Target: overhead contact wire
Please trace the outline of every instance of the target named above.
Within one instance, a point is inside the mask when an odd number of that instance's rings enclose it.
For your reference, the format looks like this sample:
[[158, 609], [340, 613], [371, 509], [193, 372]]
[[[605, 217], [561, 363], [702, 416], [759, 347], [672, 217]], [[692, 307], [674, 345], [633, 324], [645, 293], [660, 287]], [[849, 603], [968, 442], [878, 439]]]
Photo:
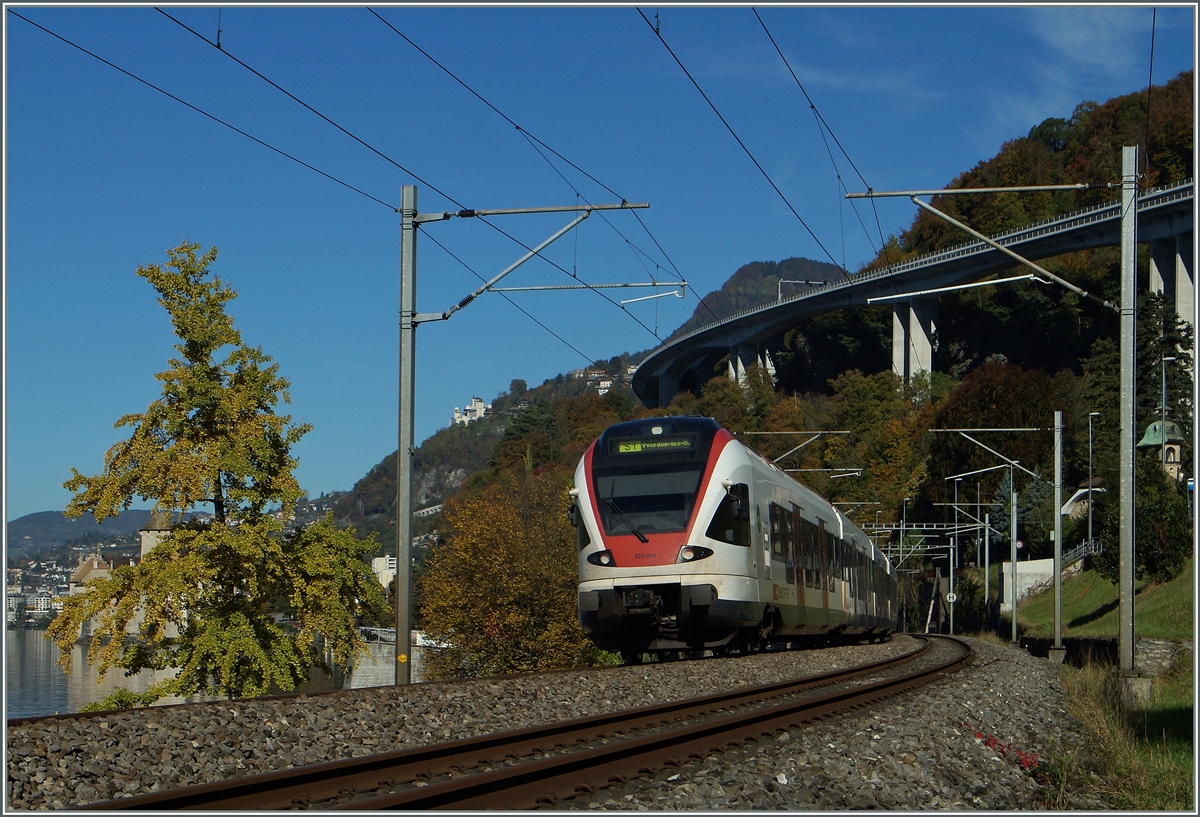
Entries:
[[[430, 188], [462, 210], [468, 209], [447, 193], [389, 157], [368, 143], [317, 110], [224, 49], [217, 49], [222, 53], [305, 108], [408, 175]], [[661, 341], [658, 335], [643, 322], [605, 294], [581, 279], [577, 279], [587, 288], [627, 314], [637, 323]], [[156, 6], [156, 10], [207, 44], [215, 48], [215, 43]], [[484, 223], [499, 233], [531, 253], [532, 249], [518, 239], [485, 218], [477, 217]], [[538, 257], [567, 275], [572, 274], [559, 264], [539, 253]]]
[[745, 153], [813, 240], [826, 256], [839, 270], [844, 278], [850, 280], [849, 275], [837, 262], [772, 179], [691, 74], [642, 10], [638, 8], [638, 12], [700, 94]]
[[[823, 118], [776, 41], [756, 9], [752, 7], [751, 9], [797, 86], [804, 96], [811, 110], [818, 125], [818, 129], [837, 176], [840, 189], [847, 192], [843, 183], [840, 172], [826, 136], [832, 137], [847, 160], [865, 186], [869, 186], [848, 154], [838, 141], [836, 136]], [[879, 229], [881, 245], [883, 241], [882, 229], [876, 211], [876, 218]], [[871, 238], [864, 225], [862, 225], [869, 241]], [[857, 208], [852, 204], [857, 216]], [[874, 198], [871, 203], [874, 209]]]
[[[155, 6], [155, 10], [232, 60], [299, 104], [392, 165], [433, 190], [453, 202], [452, 198], [433, 184], [421, 177], [413, 171], [397, 162], [276, 83], [226, 50], [160, 8]], [[455, 202], [456, 206], [463, 207]]]
[[16, 12], [9, 8], [8, 12], [51, 36], [173, 100], [223, 126], [284, 157], [348, 189], [385, 206], [394, 212], [398, 212], [395, 206], [329, 174], [278, 148], [248, 133], [140, 77]]
[[[623, 203], [627, 201], [626, 198], [523, 127], [469, 85], [457, 75], [375, 11], [368, 7], [369, 12], [477, 99], [512, 126], [523, 136], [563, 181], [578, 195], [582, 196], [574, 186], [550, 160], [542, 153], [541, 149], [548, 151]], [[628, 240], [604, 215], [600, 214], [624, 240]], [[635, 211], [634, 215], [653, 240], [653, 236]], [[682, 276], [676, 267], [673, 272], [682, 280]], [[674, 268], [674, 263], [668, 260]]]
[[[506, 293], [498, 292], [502, 297], [540, 327], [576, 353], [590, 364], [597, 358], [590, 358], [527, 311], [514, 301]], [[487, 279], [476, 271], [435, 238], [426, 233], [426, 237], [445, 252], [453, 259], [474, 275], [485, 283]]]
[[[525, 138], [551, 168], [577, 196], [583, 198], [578, 190], [538, 147], [545, 149], [606, 191], [623, 202], [627, 199], [524, 128], [478, 92], [453, 72], [379, 14], [373, 9], [367, 8], [375, 17], [486, 106], [511, 125]], [[682, 282], [683, 276], [675, 263], [636, 211], [631, 211], [634, 217], [668, 263], [670, 271]], [[641, 250], [612, 224], [605, 214], [600, 213], [602, 219], [625, 241], [648, 258], [649, 254]], [[721, 321], [713, 310], [693, 288], [693, 292], [700, 304], [717, 322]], [[657, 331], [651, 332], [658, 338]]]

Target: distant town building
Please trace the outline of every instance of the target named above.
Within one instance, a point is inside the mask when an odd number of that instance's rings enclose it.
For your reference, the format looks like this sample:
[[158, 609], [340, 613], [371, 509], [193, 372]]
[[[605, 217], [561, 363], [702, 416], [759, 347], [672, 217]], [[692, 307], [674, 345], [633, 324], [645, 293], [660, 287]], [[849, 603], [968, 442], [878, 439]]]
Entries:
[[386, 589], [390, 585], [396, 574], [396, 557], [392, 556], [375, 557], [372, 561], [372, 570], [375, 574], [380, 582], [381, 586]]
[[111, 572], [112, 566], [97, 553], [80, 556], [78, 564], [69, 581], [69, 592], [73, 595], [86, 592], [85, 582], [95, 578], [107, 578]]
[[9, 586], [6, 596], [6, 601], [7, 615], [6, 620], [7, 624], [14, 624], [22, 618], [25, 610], [25, 597], [13, 588]]
[[477, 396], [473, 396], [470, 404], [461, 410], [457, 407], [455, 407], [451, 425], [467, 425], [472, 422], [479, 420], [490, 414], [492, 408], [491, 404], [485, 404], [483, 400]]

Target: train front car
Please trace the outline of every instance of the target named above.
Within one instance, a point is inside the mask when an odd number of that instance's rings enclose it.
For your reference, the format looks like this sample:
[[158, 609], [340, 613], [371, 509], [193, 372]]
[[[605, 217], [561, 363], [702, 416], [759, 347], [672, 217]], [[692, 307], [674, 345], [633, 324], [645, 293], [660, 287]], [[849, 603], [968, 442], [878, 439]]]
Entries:
[[580, 583], [577, 598], [582, 629], [603, 649], [618, 651], [629, 660], [647, 652], [695, 651], [733, 646], [750, 633], [757, 634], [765, 606], [758, 602], [755, 555], [751, 546], [749, 485], [752, 480], [749, 452], [713, 420], [699, 417], [673, 417], [632, 421], [610, 426], [586, 452], [576, 471], [570, 517], [578, 530]]
[[642, 654], [756, 648], [770, 642], [821, 644], [837, 640], [880, 640], [892, 632], [897, 615], [895, 574], [887, 558], [841, 511], [742, 444], [710, 418], [670, 416], [612, 425], [588, 450], [577, 468], [570, 514], [578, 534], [578, 608], [582, 628], [601, 648], [620, 652], [626, 660], [639, 660]]

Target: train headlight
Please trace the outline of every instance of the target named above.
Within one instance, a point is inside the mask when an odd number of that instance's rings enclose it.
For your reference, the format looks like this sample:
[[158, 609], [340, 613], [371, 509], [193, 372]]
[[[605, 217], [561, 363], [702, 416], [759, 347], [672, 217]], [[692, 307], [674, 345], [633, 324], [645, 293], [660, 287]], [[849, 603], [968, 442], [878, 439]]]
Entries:
[[677, 561], [680, 563], [693, 562], [706, 558], [712, 555], [714, 551], [705, 547], [693, 545], [686, 545], [681, 550]]
[[608, 550], [602, 550], [588, 555], [586, 559], [588, 563], [599, 566], [614, 566], [613, 553]]

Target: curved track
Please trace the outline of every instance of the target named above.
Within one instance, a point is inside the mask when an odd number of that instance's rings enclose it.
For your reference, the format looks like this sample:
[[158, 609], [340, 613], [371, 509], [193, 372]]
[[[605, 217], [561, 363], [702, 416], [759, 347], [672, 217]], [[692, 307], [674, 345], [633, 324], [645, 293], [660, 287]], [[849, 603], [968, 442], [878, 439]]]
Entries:
[[191, 787], [90, 804], [81, 810], [290, 809], [314, 806], [338, 809], [526, 809], [546, 805], [750, 741], [775, 732], [878, 701], [932, 681], [965, 665], [973, 655], [969, 646], [955, 639], [937, 638], [905, 656], [832, 673], [558, 723]]

